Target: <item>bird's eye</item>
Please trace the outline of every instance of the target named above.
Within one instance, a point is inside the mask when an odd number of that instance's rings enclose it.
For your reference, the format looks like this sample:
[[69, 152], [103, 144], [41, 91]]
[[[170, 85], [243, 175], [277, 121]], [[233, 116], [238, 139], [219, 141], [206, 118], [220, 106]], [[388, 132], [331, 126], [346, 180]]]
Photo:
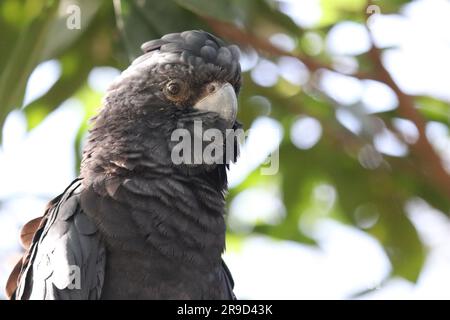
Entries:
[[171, 80], [171, 81], [167, 83], [164, 89], [164, 92], [167, 98], [171, 100], [178, 101], [183, 100], [185, 95], [186, 90], [185, 86], [186, 87], [185, 83], [180, 80]]
[[180, 88], [179, 84], [175, 83], [170, 83], [167, 87], [168, 94], [169, 92], [171, 95], [175, 95], [179, 94], [180, 90]]
[[217, 88], [215, 83], [211, 83], [209, 84], [208, 84], [207, 88], [207, 92], [209, 93], [213, 93], [215, 92]]

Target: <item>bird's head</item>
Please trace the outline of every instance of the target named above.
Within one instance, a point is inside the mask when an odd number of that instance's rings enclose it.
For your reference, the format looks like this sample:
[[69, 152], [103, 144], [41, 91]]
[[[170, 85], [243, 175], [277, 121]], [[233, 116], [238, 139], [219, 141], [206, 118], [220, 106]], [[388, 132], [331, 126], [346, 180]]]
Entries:
[[[241, 72], [239, 62], [239, 50], [237, 46], [227, 45], [221, 40], [207, 32], [195, 30], [165, 35], [161, 38], [144, 43], [141, 48], [145, 52], [133, 62], [110, 87], [103, 101], [103, 108], [95, 120], [94, 127], [91, 137], [97, 140], [102, 139], [99, 135], [112, 135], [107, 145], [113, 144], [115, 148], [114, 152], [119, 153], [119, 149], [129, 148], [131, 144], [140, 150], [145, 144], [148, 151], [158, 149], [161, 158], [168, 159], [176, 144], [172, 139], [174, 131], [183, 129], [196, 136], [195, 125], [200, 124], [202, 132], [211, 129], [216, 129], [223, 133], [231, 129], [237, 129], [239, 125], [236, 120], [238, 107], [237, 98], [241, 84]], [[210, 168], [215, 166], [188, 163], [188, 168]], [[87, 148], [87, 153], [95, 148]], [[207, 144], [203, 143], [202, 151]]]
[[241, 84], [241, 74], [239, 62], [239, 48], [234, 45], [227, 46], [223, 41], [207, 32], [195, 30], [165, 35], [160, 39], [154, 40], [144, 43], [141, 47], [145, 53], [133, 61], [129, 68], [125, 70], [112, 87], [108, 95], [110, 99], [115, 99], [119, 95], [134, 97], [134, 101], [129, 101], [128, 107], [135, 107], [137, 112], [142, 111], [153, 114], [157, 113], [159, 118], [167, 112], [175, 114], [179, 117], [190, 116], [206, 116], [210, 113], [217, 115], [226, 122], [228, 127], [232, 127], [235, 123], [237, 112], [237, 97]]

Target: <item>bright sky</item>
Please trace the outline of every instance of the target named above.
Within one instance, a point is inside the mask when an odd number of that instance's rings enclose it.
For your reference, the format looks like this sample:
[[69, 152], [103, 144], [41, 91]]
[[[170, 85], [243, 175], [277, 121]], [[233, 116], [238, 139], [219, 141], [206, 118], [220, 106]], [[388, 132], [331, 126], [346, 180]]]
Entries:
[[[319, 248], [254, 236], [245, 241], [240, 248], [231, 247], [224, 256], [235, 278], [237, 296], [242, 298], [265, 299], [312, 299], [316, 298], [335, 299], [346, 298], [357, 292], [376, 289], [365, 298], [450, 298], [450, 220], [417, 199], [408, 208], [411, 218], [430, 250], [430, 256], [416, 286], [401, 279], [394, 279], [377, 288], [390, 271], [390, 264], [378, 242], [365, 233], [325, 218], [314, 225], [309, 232], [319, 243]], [[83, 118], [82, 106], [75, 100], [69, 100], [30, 134], [26, 134], [24, 116], [19, 112], [11, 113], [4, 127], [4, 139], [0, 154], [0, 200], [13, 199], [0, 204], [0, 284], [2, 288], [12, 265], [11, 255], [18, 251], [17, 236], [20, 228], [27, 220], [42, 214], [46, 201], [61, 192], [73, 178], [73, 141], [77, 129]], [[403, 89], [413, 93], [427, 93], [450, 101], [450, 34], [450, 0], [419, 0], [405, 7], [401, 15], [378, 16], [371, 25], [377, 44], [383, 47], [397, 47], [386, 52], [384, 61]], [[336, 114], [339, 121], [352, 131], [358, 132], [365, 126], [353, 113], [352, 105], [361, 101], [365, 112], [374, 113], [394, 109], [398, 103], [389, 88], [373, 81], [359, 81], [329, 72], [324, 75], [320, 87], [343, 105]], [[283, 134], [280, 123], [268, 117], [260, 117], [255, 121], [239, 162], [230, 169], [230, 184], [235, 187], [277, 147]], [[247, 224], [259, 219], [274, 223], [286, 213], [277, 190], [252, 189], [241, 193], [231, 205], [230, 223]], [[299, 62], [286, 57], [276, 63], [263, 59], [255, 53], [242, 57], [243, 70], [255, 67], [250, 75], [262, 86], [273, 86], [279, 76], [295, 84], [303, 84], [310, 75]], [[367, 34], [362, 26], [352, 22], [343, 22], [333, 28], [325, 42], [317, 45], [338, 56], [350, 66], [356, 61], [350, 56], [368, 50]], [[311, 149], [321, 138], [322, 127], [318, 120], [308, 117], [299, 117], [288, 134], [299, 149]], [[58, 77], [61, 69], [56, 61], [49, 61], [40, 65], [31, 78], [27, 88], [26, 101], [31, 101], [43, 94]], [[313, 26], [320, 18], [319, 0], [283, 1], [283, 7], [300, 26]], [[386, 130], [375, 139], [375, 146], [379, 152], [400, 157], [408, 152], [407, 147]], [[435, 147], [449, 160], [450, 141], [447, 127], [432, 122], [427, 129], [427, 135]], [[103, 91], [119, 72], [111, 68], [98, 68], [90, 75], [89, 84], [94, 90]], [[417, 138], [417, 129], [407, 121], [399, 119], [395, 124], [408, 139]], [[291, 46], [290, 39], [280, 35], [270, 39], [273, 43], [287, 49]], [[270, 114], [271, 104], [263, 97], [254, 97]], [[332, 186], [324, 186], [320, 192], [334, 199]]]

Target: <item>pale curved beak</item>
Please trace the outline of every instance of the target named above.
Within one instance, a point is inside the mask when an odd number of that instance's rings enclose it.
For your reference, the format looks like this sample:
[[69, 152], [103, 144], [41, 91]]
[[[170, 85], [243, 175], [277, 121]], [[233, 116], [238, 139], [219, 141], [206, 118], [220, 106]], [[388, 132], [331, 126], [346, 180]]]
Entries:
[[229, 83], [225, 83], [223, 84], [218, 84], [219, 87], [214, 92], [209, 94], [196, 103], [193, 107], [199, 110], [213, 112], [218, 113], [220, 117], [227, 121], [230, 125], [232, 127], [236, 119], [238, 106], [237, 99], [233, 86]]

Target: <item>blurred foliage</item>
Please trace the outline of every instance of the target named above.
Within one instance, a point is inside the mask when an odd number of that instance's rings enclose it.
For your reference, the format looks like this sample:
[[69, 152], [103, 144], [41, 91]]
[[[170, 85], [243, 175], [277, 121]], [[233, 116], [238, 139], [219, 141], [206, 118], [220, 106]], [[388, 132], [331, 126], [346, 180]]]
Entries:
[[[193, 29], [216, 30], [210, 26], [216, 21], [232, 24], [252, 37], [266, 40], [276, 34], [283, 33], [291, 38], [295, 46], [290, 54], [315, 59], [324, 65], [335, 58], [323, 49], [311, 55], [308, 42], [312, 34], [323, 39], [336, 23], [349, 20], [360, 23], [365, 23], [367, 2], [363, 0], [321, 0], [322, 18], [316, 26], [302, 29], [280, 10], [280, 3], [274, 0], [227, 1], [223, 0], [122, 0], [71, 0], [63, 1], [3, 0], [0, 4], [0, 126], [12, 109], [24, 110], [30, 131], [68, 98], [77, 98], [84, 106], [87, 120], [100, 104], [101, 96], [87, 85], [87, 77], [95, 66], [108, 66], [123, 69], [140, 53], [140, 44], [167, 33]], [[423, 244], [405, 211], [406, 202], [418, 196], [446, 214], [450, 212], [450, 201], [447, 194], [428, 178], [425, 171], [419, 168], [414, 153], [396, 158], [378, 154], [372, 146], [375, 130], [362, 130], [361, 134], [351, 133], [336, 120], [336, 109], [340, 106], [313, 86], [314, 77], [305, 85], [293, 84], [280, 76], [275, 86], [265, 87], [255, 82], [247, 70], [241, 96], [239, 116], [247, 129], [259, 116], [269, 116], [280, 122], [284, 129], [284, 137], [280, 147], [280, 170], [276, 176], [263, 176], [256, 170], [239, 185], [230, 191], [230, 201], [242, 191], [251, 188], [272, 186], [279, 190], [287, 213], [283, 219], [275, 225], [262, 222], [255, 223], [252, 231], [276, 238], [315, 244], [306, 225], [325, 217], [335, 219], [365, 231], [380, 241], [392, 263], [392, 275], [398, 275], [413, 281], [417, 279], [425, 259], [426, 251]], [[48, 92], [28, 105], [23, 106], [23, 97], [28, 77], [38, 64], [51, 59], [59, 60], [62, 74]], [[290, 139], [291, 126], [301, 115], [317, 118], [323, 126], [322, 139], [312, 148], [307, 150], [297, 149]], [[448, 104], [431, 97], [416, 97], [417, 108], [425, 119], [449, 124]], [[399, 116], [395, 111], [378, 114], [367, 114], [357, 108], [354, 114], [364, 124], [381, 123], [389, 128], [392, 119]], [[81, 30], [69, 30], [65, 26], [69, 4], [77, 4], [81, 9]], [[318, 205], [317, 186], [330, 185], [336, 193], [336, 199], [329, 208]], [[369, 150], [382, 160], [380, 165], [372, 168], [363, 167], [359, 157], [362, 148]], [[376, 2], [386, 13], [397, 12], [406, 0], [380, 0]], [[356, 57], [361, 71], [374, 73], [375, 67], [365, 53]], [[85, 120], [81, 125], [76, 141], [77, 154], [88, 126]], [[270, 110], [255, 103], [254, 96], [261, 96], [269, 102]], [[241, 44], [242, 51], [248, 55], [255, 52], [250, 45]], [[280, 56], [272, 53], [264, 58], [278, 63]], [[243, 235], [231, 229], [232, 239], [241, 239]], [[258, 59], [264, 57], [260, 51]]]

